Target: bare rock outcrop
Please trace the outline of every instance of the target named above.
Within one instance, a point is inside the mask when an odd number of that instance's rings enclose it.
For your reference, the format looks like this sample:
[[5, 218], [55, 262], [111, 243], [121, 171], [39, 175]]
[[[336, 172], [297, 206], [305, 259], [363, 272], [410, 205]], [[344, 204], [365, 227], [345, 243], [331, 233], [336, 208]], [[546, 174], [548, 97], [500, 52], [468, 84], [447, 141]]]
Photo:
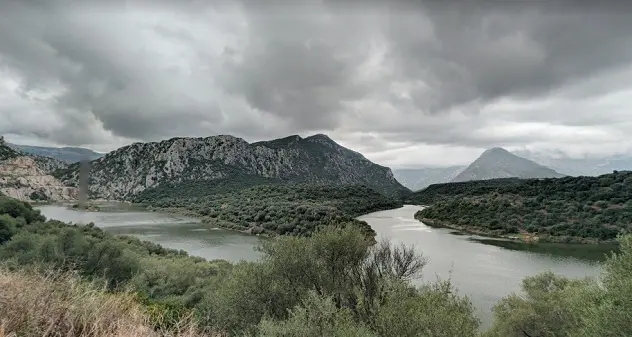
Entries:
[[39, 166], [37, 158], [24, 155], [7, 147], [3, 140], [0, 136], [0, 153], [4, 154], [0, 160], [0, 194], [24, 201], [71, 201], [78, 199], [78, 189], [66, 186]]

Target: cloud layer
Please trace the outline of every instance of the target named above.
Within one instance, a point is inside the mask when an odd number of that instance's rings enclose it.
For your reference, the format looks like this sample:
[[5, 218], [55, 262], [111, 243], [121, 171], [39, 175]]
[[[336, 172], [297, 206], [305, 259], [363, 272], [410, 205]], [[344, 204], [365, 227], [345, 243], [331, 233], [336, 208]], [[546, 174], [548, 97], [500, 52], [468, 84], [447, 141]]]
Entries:
[[431, 1], [418, 5], [396, 1], [389, 4], [319, 1], [86, 1], [6, 1], [0, 4], [0, 132], [10, 140], [44, 144], [83, 145], [106, 151], [133, 141], [151, 141], [177, 136], [204, 136], [229, 133], [252, 140], [321, 132], [379, 162], [393, 167], [462, 164], [476, 157], [485, 147], [500, 146], [579, 156], [632, 152], [632, 35], [632, 12], [610, 8], [568, 7], [537, 4], [496, 5], [492, 2], [468, 3]]

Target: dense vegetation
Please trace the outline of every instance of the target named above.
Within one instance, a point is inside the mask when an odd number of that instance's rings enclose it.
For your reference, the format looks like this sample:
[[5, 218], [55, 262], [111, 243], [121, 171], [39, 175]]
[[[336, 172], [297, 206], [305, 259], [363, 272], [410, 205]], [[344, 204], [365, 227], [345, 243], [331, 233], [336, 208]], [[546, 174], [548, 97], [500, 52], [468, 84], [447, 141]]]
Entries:
[[52, 220], [47, 221], [27, 204], [3, 197], [0, 201], [0, 224], [3, 235], [0, 256], [7, 270], [18, 270], [34, 264], [57, 270], [76, 270], [83, 279], [106, 284], [106, 291], [116, 293], [132, 290], [137, 301], [151, 318], [156, 328], [170, 327], [189, 314], [193, 314], [198, 327], [208, 333], [222, 331], [232, 335], [273, 336], [323, 336], [418, 336], [421, 330], [425, 336], [473, 336], [479, 324], [468, 299], [457, 295], [448, 282], [432, 284], [416, 289], [409, 285], [408, 280], [418, 276], [426, 261], [406, 247], [393, 247], [387, 241], [376, 245], [355, 227], [329, 227], [309, 237], [287, 237], [265, 241], [259, 249], [265, 254], [259, 262], [243, 262], [233, 265], [224, 261], [208, 261], [132, 238], [112, 236], [91, 225], [84, 226], [70, 225]]
[[[264, 254], [260, 261], [233, 264], [223, 261], [207, 261], [132, 238], [112, 236], [91, 225], [78, 226], [45, 219], [27, 204], [7, 198], [0, 198], [0, 261], [0, 320], [4, 322], [4, 333], [25, 336], [41, 336], [44, 332], [67, 336], [121, 336], [132, 331], [139, 336], [173, 335], [160, 332], [179, 330], [180, 324], [190, 318], [186, 325], [195, 329], [174, 334], [184, 336], [204, 335], [317, 337], [324, 336], [375, 336], [430, 337], [477, 336], [479, 323], [467, 298], [457, 294], [449, 282], [441, 280], [415, 289], [407, 281], [419, 275], [427, 261], [407, 247], [396, 247], [386, 242], [374, 245], [355, 227], [331, 227], [315, 232], [310, 238], [288, 236], [266, 241], [260, 249]], [[576, 280], [545, 273], [524, 279], [523, 286], [524, 295], [509, 295], [494, 307], [494, 325], [482, 336], [491, 337], [546, 336], [612, 337], [632, 335], [632, 295], [632, 235], [621, 238], [621, 253], [611, 256], [606, 263], [600, 280], [585, 279]], [[66, 276], [65, 271], [75, 270], [80, 279]], [[102, 283], [106, 288], [91, 286]]]
[[149, 189], [139, 194], [133, 201], [157, 208], [185, 210], [199, 216], [211, 224], [226, 228], [249, 231], [256, 234], [307, 236], [319, 228], [326, 226], [352, 223], [368, 234], [375, 235], [366, 222], [353, 219], [357, 216], [375, 211], [396, 208], [402, 205], [400, 201], [383, 195], [367, 187], [357, 185], [335, 186], [293, 184], [270, 184], [247, 187], [232, 180], [220, 184], [213, 182], [193, 182]]
[[596, 177], [568, 177], [553, 179], [504, 179], [432, 185], [424, 190], [414, 193], [410, 198], [409, 202], [430, 206], [416, 213], [415, 217], [430, 225], [445, 226], [473, 232], [495, 235], [515, 234], [524, 231], [535, 234], [542, 240], [569, 242], [613, 241], [620, 233], [629, 233], [632, 229], [632, 171], [616, 172]]

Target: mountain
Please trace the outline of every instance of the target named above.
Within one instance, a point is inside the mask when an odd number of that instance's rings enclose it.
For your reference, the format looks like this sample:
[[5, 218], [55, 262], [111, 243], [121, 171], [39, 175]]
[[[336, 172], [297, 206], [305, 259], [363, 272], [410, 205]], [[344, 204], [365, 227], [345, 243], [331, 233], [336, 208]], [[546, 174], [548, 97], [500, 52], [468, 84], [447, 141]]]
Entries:
[[512, 151], [514, 154], [534, 161], [538, 163], [552, 168], [561, 173], [573, 176], [596, 176], [611, 173], [614, 171], [621, 171], [632, 170], [632, 156], [619, 155], [600, 158], [569, 158], [562, 155], [555, 157], [540, 154], [527, 150]]
[[50, 175], [47, 171], [53, 169], [56, 160], [50, 158], [27, 155], [16, 150], [8, 146], [4, 140], [0, 135], [0, 194], [24, 201], [65, 201], [76, 200], [78, 195], [78, 189], [66, 186], [56, 178]]
[[451, 182], [459, 182], [475, 180], [483, 180], [501, 178], [509, 178], [513, 177], [522, 178], [552, 178], [563, 177], [564, 175], [559, 173], [554, 170], [530, 160], [517, 156], [502, 148], [493, 148], [487, 150], [464, 170], [455, 177]]
[[[92, 197], [110, 199], [129, 199], [146, 189], [158, 186], [162, 184], [187, 183], [198, 181], [222, 181], [226, 179], [237, 179], [245, 183], [266, 178], [284, 182], [345, 185], [362, 184], [389, 195], [397, 195], [410, 192], [395, 179], [390, 169], [373, 163], [359, 153], [341, 146], [325, 135], [319, 134], [305, 138], [296, 135], [274, 140], [251, 143], [228, 134], [204, 138], [175, 138], [159, 142], [137, 143], [123, 147], [91, 162], [91, 170], [89, 190]], [[58, 172], [57, 176], [67, 183], [77, 186], [79, 167], [79, 163], [74, 163], [66, 170]]]
[[16, 150], [29, 154], [40, 156], [55, 158], [67, 163], [73, 163], [78, 162], [85, 158], [92, 160], [102, 157], [105, 154], [95, 152], [89, 149], [73, 147], [63, 147], [59, 148], [55, 147], [45, 147], [22, 145], [12, 144], [8, 144], [8, 146]]
[[467, 167], [465, 166], [449, 166], [451, 167], [431, 168], [403, 169], [392, 170], [396, 179], [405, 186], [413, 191], [420, 190], [430, 185], [450, 182], [453, 179], [462, 171]]

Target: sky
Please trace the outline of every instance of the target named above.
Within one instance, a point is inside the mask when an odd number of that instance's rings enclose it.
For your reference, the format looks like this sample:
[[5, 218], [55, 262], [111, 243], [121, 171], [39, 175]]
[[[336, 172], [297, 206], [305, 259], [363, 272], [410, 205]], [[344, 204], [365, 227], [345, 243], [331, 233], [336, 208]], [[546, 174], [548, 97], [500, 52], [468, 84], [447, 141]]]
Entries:
[[605, 1], [592, 6], [580, 1], [563, 2], [491, 1], [449, 1], [401, 2], [306, 0], [191, 0], [155, 1], [89, 0], [85, 1], [0, 0], [0, 134], [16, 144], [86, 146], [98, 151], [109, 151], [136, 141], [157, 141], [173, 137], [230, 134], [253, 142], [296, 134], [325, 133], [340, 144], [360, 152], [372, 161], [395, 168], [468, 164], [485, 149], [497, 146], [572, 157], [632, 154], [632, 8]]

